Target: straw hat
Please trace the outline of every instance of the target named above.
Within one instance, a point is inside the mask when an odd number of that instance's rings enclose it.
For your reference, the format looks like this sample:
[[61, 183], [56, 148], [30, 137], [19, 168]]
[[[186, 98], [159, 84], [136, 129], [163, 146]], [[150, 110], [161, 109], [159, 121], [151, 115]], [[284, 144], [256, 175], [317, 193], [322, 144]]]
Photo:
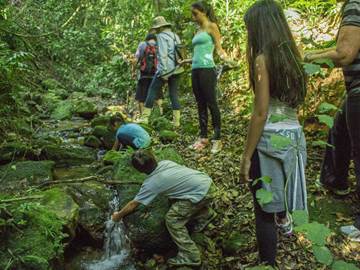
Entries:
[[151, 29], [155, 29], [165, 26], [171, 26], [171, 23], [168, 23], [163, 16], [160, 16], [156, 17], [153, 21], [153, 27], [152, 25]]

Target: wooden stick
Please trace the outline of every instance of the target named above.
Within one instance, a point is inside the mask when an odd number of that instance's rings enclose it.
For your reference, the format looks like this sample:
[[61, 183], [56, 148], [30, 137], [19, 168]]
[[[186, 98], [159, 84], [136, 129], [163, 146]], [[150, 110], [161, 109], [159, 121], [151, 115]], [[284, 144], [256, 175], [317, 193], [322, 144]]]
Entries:
[[4, 203], [15, 202], [26, 200], [39, 199], [43, 198], [43, 195], [35, 195], [31, 196], [21, 197], [10, 199], [8, 199], [0, 200], [0, 204]]

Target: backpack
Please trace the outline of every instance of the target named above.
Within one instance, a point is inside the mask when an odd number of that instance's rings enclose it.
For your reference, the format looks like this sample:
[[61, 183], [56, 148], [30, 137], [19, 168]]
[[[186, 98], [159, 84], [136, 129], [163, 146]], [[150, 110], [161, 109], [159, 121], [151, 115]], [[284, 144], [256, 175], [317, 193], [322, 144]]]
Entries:
[[156, 46], [148, 43], [146, 43], [146, 47], [144, 51], [144, 55], [143, 56], [140, 63], [140, 70], [143, 76], [144, 75], [153, 76], [156, 72], [158, 61], [157, 62], [156, 50]]

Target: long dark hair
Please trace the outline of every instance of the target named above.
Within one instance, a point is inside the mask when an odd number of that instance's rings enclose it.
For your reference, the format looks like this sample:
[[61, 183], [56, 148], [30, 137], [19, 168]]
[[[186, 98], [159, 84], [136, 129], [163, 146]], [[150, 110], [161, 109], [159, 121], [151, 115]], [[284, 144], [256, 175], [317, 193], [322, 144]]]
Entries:
[[249, 73], [250, 83], [253, 89], [255, 85], [255, 60], [258, 55], [263, 54], [266, 60], [267, 69], [269, 73], [270, 87], [270, 96], [276, 98], [294, 108], [295, 108], [304, 101], [306, 94], [306, 85], [307, 77], [301, 63], [301, 57], [287, 22], [283, 11], [280, 5], [273, 0], [260, 0], [250, 7], [246, 13], [244, 19], [248, 33], [247, 56], [249, 67]]
[[199, 1], [192, 4], [191, 7], [200, 11], [206, 14], [206, 15], [210, 21], [217, 24], [218, 26], [218, 21], [216, 16], [214, 10], [211, 5], [203, 1]]

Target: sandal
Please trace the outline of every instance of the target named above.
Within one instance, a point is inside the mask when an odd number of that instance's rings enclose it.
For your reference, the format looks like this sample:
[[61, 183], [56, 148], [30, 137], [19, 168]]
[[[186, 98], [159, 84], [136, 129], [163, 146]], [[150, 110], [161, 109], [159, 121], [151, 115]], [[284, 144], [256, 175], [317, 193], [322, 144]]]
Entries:
[[199, 138], [201, 139], [198, 139], [195, 143], [188, 147], [191, 149], [196, 151], [200, 151], [202, 150], [208, 145], [209, 141], [210, 140], [203, 138]]

